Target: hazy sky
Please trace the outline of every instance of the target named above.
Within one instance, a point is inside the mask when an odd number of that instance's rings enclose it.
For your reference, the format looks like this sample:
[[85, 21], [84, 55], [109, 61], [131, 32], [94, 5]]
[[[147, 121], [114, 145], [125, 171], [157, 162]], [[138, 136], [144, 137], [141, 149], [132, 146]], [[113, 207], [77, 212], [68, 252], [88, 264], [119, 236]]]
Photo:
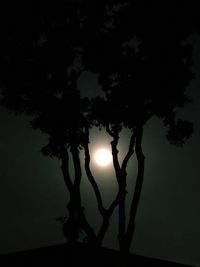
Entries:
[[[136, 223], [136, 232], [134, 240], [134, 253], [147, 256], [200, 265], [200, 256], [199, 252], [200, 242], [200, 181], [199, 177], [200, 169], [199, 155], [200, 147], [199, 139], [200, 135], [200, 75], [198, 74], [188, 90], [194, 101], [192, 105], [188, 105], [183, 111], [184, 117], [193, 121], [195, 126], [194, 134], [183, 148], [177, 148], [169, 144], [165, 138], [165, 132], [159, 120], [154, 118], [145, 127], [143, 146], [146, 162], [144, 185]], [[39, 152], [47, 137], [39, 132], [31, 130], [27, 117], [17, 117], [0, 108], [0, 209], [1, 213], [0, 228], [0, 253], [4, 253], [61, 243], [65, 242], [60, 225], [56, 218], [65, 214], [65, 205], [67, 204], [68, 196], [61, 173], [59, 161], [45, 157]], [[98, 184], [103, 191], [104, 200], [107, 205], [115, 194], [116, 184], [110, 168], [104, 169], [93, 167]], [[83, 192], [83, 200], [86, 206], [86, 212], [90, 221], [96, 228], [99, 224], [99, 218], [95, 211], [97, 202], [90, 200], [95, 196], [84, 176], [82, 186]], [[91, 137], [91, 153], [101, 144], [109, 147], [109, 138], [102, 132], [94, 130]], [[95, 77], [85, 73], [80, 82], [81, 86], [91, 96], [96, 88]], [[112, 228], [105, 239], [104, 246], [116, 248], [116, 212], [112, 218]], [[131, 160], [128, 166], [129, 174], [128, 191], [134, 187], [135, 161]], [[195, 71], [199, 70], [200, 55], [199, 40], [195, 41]], [[128, 136], [128, 132], [124, 132], [120, 146], [124, 151]]]

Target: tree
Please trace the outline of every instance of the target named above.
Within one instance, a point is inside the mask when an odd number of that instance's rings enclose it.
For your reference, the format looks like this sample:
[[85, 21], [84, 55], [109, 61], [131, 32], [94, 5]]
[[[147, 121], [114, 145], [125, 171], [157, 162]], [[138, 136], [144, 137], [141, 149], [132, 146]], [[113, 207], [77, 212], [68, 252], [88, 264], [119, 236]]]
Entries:
[[[81, 54], [83, 46], [83, 32], [81, 22], [82, 18], [79, 13], [79, 1], [69, 1], [67, 5], [56, 6], [34, 6], [25, 14], [18, 5], [16, 8], [19, 12], [13, 14], [7, 15], [2, 31], [1, 58], [1, 104], [17, 114], [24, 113], [31, 116], [30, 122], [33, 129], [41, 131], [49, 136], [48, 144], [41, 149], [42, 153], [47, 156], [58, 158], [61, 162], [61, 167], [63, 176], [70, 198], [69, 202], [67, 206], [68, 212], [68, 217], [62, 227], [68, 242], [72, 244], [77, 241], [81, 230], [85, 232], [88, 243], [98, 247], [101, 244], [109, 225], [109, 220], [118, 202], [118, 197], [115, 198], [107, 210], [103, 207], [101, 195], [94, 178], [89, 167], [90, 162], [89, 143], [89, 130], [91, 126], [91, 122], [88, 116], [90, 106], [88, 98], [80, 98], [80, 93], [77, 87], [77, 82], [79, 77], [84, 69], [81, 58]], [[103, 219], [102, 225], [97, 234], [92, 228], [85, 217], [84, 208], [82, 205], [80, 187], [82, 177], [82, 173], [79, 152], [84, 148], [85, 154], [85, 169], [98, 201], [98, 207]], [[73, 180], [69, 172], [69, 153], [71, 153], [75, 176]]]
[[[143, 129], [148, 121], [155, 116], [159, 117], [167, 128], [166, 136], [170, 143], [181, 146], [185, 143], [185, 139], [189, 138], [194, 130], [191, 122], [177, 118], [177, 108], [184, 107], [190, 100], [185, 94], [186, 88], [193, 77], [191, 69], [192, 59], [192, 47], [186, 40], [197, 25], [195, 20], [192, 16], [194, 9], [190, 6], [165, 3], [147, 3], [136, 1], [117, 1], [117, 3], [111, 3], [107, 5], [105, 20], [97, 25], [96, 29], [88, 30], [91, 45], [85, 55], [87, 65], [90, 69], [99, 74], [99, 81], [105, 94], [102, 98], [98, 97], [94, 100], [93, 115], [94, 124], [105, 127], [112, 140], [111, 144], [113, 157], [113, 163], [119, 188], [118, 236], [120, 249], [125, 252], [129, 251], [134, 232], [136, 215], [141, 193], [144, 175], [145, 157], [142, 150], [142, 143]], [[127, 178], [126, 167], [133, 154], [135, 149], [138, 166], [138, 170], [135, 188], [133, 194], [128, 223], [125, 212], [127, 188]], [[121, 165], [118, 159], [118, 146], [119, 134], [124, 127], [129, 128], [132, 133], [128, 151]], [[185, 17], [190, 18], [191, 23], [185, 24]], [[91, 34], [92, 30], [95, 34]]]
[[[103, 1], [95, 4], [89, 1], [68, 1], [67, 5], [43, 6], [31, 7], [28, 13], [15, 13], [7, 17], [5, 27], [3, 27], [0, 60], [2, 105], [17, 113], [25, 113], [32, 116], [31, 123], [32, 127], [48, 134], [49, 142], [42, 150], [44, 155], [57, 157], [61, 162], [62, 173], [71, 199], [68, 204], [68, 218], [64, 225], [64, 231], [69, 242], [74, 243], [79, 237], [79, 231], [84, 230], [89, 244], [100, 246], [108, 229], [110, 219], [117, 206], [119, 211], [118, 234], [120, 250], [124, 252], [129, 251], [134, 232], [136, 214], [143, 183], [145, 157], [142, 150], [142, 138], [144, 125], [154, 116], [159, 117], [168, 128], [167, 137], [170, 142], [176, 145], [183, 145], [186, 139], [190, 137], [193, 130], [192, 123], [176, 118], [176, 107], [183, 107], [189, 100], [185, 94], [185, 90], [193, 76], [190, 69], [191, 61], [191, 47], [186, 41], [194, 26], [193, 19], [189, 24], [185, 22], [185, 15], [191, 16], [186, 6], [182, 5], [161, 3], [144, 3], [140, 1]], [[104, 207], [101, 194], [90, 168], [89, 134], [92, 126], [103, 126], [112, 138], [111, 144], [113, 159], [113, 163], [118, 184], [118, 191], [116, 197], [111, 203], [109, 209]], [[96, 197], [99, 211], [102, 217], [102, 224], [97, 234], [86, 219], [81, 200], [80, 188], [82, 173], [79, 152], [84, 149], [85, 159], [85, 170]], [[84, 70], [98, 73], [104, 96], [93, 99], [81, 98], [77, 83], [79, 77]], [[127, 224], [125, 210], [127, 190], [127, 165], [134, 153], [134, 149], [138, 163], [138, 173], [128, 222]], [[118, 159], [118, 147], [119, 135], [123, 128], [129, 128], [132, 133], [128, 150], [121, 165]], [[72, 180], [69, 171], [69, 153], [71, 153], [75, 172], [75, 176]]]
[[[6, 15], [6, 23], [3, 24], [1, 50], [1, 79], [2, 95], [1, 104], [18, 114], [25, 113], [31, 116], [31, 124], [34, 129], [38, 129], [49, 135], [49, 143], [42, 148], [43, 155], [57, 157], [61, 162], [61, 166], [64, 180], [70, 195], [70, 200], [68, 206], [69, 217], [68, 220], [68, 225], [70, 229], [67, 236], [69, 242], [74, 242], [78, 237], [79, 228], [83, 228], [89, 239], [94, 239], [94, 232], [88, 223], [84, 215], [84, 211], [81, 204], [80, 193], [81, 170], [80, 169], [79, 148], [81, 145], [84, 128], [87, 124], [82, 113], [86, 111], [87, 103], [87, 99], [80, 99], [80, 95], [77, 87], [77, 80], [80, 74], [82, 66], [79, 60], [78, 42], [77, 38], [80, 34], [80, 29], [77, 25], [78, 21], [77, 11], [74, 4], [70, 0], [67, 6], [55, 6], [51, 5], [45, 6], [27, 6], [21, 10], [17, 3], [15, 11]], [[75, 174], [74, 181], [70, 176], [68, 168], [69, 160], [69, 150], [72, 155], [73, 161], [75, 168]], [[77, 223], [77, 215], [79, 218], [79, 226]]]

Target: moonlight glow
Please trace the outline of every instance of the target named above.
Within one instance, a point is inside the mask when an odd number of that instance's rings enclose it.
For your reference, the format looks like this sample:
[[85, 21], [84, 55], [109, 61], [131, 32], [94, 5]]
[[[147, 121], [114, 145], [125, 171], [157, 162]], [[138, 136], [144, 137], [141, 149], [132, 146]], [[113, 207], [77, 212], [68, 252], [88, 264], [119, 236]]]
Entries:
[[95, 160], [98, 165], [102, 167], [104, 167], [108, 166], [111, 162], [112, 160], [112, 156], [109, 150], [105, 148], [100, 148], [102, 149], [97, 150], [95, 154]]

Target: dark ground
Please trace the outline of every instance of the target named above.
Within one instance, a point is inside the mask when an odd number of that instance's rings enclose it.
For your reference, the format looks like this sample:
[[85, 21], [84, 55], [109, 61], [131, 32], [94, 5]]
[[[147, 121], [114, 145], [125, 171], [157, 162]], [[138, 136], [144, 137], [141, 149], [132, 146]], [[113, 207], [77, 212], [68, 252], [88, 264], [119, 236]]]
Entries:
[[161, 266], [166, 267], [170, 266], [179, 267], [189, 266], [185, 265], [146, 257], [131, 254], [125, 259], [128, 259], [126, 264], [121, 258], [119, 252], [114, 250], [104, 248], [98, 251], [95, 251], [86, 247], [85, 245], [78, 245], [74, 248], [69, 248], [69, 246], [65, 244], [61, 244], [59, 245], [53, 246], [31, 250], [13, 253], [4, 255], [0, 255], [0, 266], [16, 266], [16, 264], [20, 266], [60, 266], [97, 266], [134, 266]]

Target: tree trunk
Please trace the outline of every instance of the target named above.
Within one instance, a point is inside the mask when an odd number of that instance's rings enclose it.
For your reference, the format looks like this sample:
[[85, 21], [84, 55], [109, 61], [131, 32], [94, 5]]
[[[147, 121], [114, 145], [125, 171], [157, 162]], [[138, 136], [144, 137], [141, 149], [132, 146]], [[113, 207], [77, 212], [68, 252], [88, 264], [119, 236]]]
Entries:
[[126, 189], [124, 184], [122, 183], [118, 186], [120, 186], [119, 192], [120, 190], [119, 196], [119, 200], [118, 221], [118, 235], [119, 245], [121, 252], [124, 248], [124, 241], [126, 226], [126, 220], [125, 209], [125, 205]]
[[135, 227], [135, 220], [140, 199], [143, 183], [144, 175], [144, 171], [145, 157], [142, 150], [142, 142], [143, 130], [143, 126], [140, 126], [137, 131], [136, 140], [136, 155], [138, 163], [138, 170], [135, 188], [131, 205], [129, 222], [128, 224], [127, 231], [125, 237], [125, 250], [129, 252], [131, 244], [133, 238]]
[[85, 217], [84, 210], [83, 206], [82, 208], [80, 189], [81, 178], [82, 174], [81, 171], [81, 167], [79, 155], [79, 151], [77, 146], [73, 144], [72, 143], [71, 150], [74, 166], [75, 171], [74, 188], [74, 200], [75, 206], [77, 213], [78, 219], [80, 223], [81, 228], [84, 230], [88, 238], [88, 242], [94, 245], [95, 247], [97, 244], [97, 240], [95, 232], [89, 224]]

